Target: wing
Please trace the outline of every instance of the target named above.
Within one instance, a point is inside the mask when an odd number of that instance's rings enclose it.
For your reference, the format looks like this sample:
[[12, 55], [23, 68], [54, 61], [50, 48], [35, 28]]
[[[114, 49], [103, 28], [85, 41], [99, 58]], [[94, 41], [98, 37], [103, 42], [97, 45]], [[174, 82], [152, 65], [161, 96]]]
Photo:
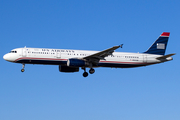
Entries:
[[112, 47], [110, 48], [99, 52], [85, 57], [82, 59], [84, 59], [93, 64], [96, 64], [100, 61], [99, 60], [103, 59], [109, 55], [113, 55], [112, 54], [114, 51], [115, 50], [119, 48], [120, 47], [121, 47], [121, 49], [123, 44], [121, 44], [121, 45]]

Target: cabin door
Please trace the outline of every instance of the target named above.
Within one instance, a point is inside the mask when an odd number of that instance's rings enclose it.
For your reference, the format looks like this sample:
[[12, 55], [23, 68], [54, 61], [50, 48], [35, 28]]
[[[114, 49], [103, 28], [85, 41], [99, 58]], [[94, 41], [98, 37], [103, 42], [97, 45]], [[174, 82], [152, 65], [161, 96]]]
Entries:
[[24, 48], [22, 50], [22, 56], [25, 57], [27, 56], [27, 50], [28, 49]]
[[143, 62], [146, 63], [147, 63], [147, 55], [143, 55]]

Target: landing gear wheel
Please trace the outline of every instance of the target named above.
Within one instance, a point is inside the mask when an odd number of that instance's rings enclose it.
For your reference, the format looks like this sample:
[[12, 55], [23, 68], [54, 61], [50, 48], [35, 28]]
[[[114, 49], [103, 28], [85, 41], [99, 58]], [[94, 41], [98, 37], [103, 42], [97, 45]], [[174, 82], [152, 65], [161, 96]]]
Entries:
[[87, 77], [88, 75], [87, 71], [86, 73], [85, 71], [83, 74], [83, 77]]
[[26, 70], [22, 69], [21, 68], [21, 72], [24, 72]]
[[90, 74], [93, 74], [95, 71], [92, 67], [89, 71]]

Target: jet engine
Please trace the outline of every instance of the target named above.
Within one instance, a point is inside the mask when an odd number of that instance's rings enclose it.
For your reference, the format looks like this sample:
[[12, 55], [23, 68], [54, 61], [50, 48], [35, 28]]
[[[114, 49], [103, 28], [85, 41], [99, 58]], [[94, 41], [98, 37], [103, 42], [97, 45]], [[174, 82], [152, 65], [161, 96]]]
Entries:
[[68, 59], [67, 64], [67, 66], [72, 67], [80, 67], [87, 66], [88, 65], [88, 61], [87, 63], [86, 61], [81, 59], [71, 58], [72, 59]]
[[73, 67], [63, 66], [59, 65], [59, 71], [62, 72], [78, 72], [79, 71], [79, 67]]

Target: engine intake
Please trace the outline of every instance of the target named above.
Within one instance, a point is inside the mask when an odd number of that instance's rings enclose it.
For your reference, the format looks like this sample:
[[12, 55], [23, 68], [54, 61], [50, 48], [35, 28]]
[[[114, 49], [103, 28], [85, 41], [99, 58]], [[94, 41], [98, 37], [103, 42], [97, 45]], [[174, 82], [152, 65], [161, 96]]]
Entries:
[[85, 61], [80, 59], [72, 58], [73, 59], [68, 59], [67, 64], [67, 66], [76, 67], [80, 67], [87, 66], [89, 64]]

